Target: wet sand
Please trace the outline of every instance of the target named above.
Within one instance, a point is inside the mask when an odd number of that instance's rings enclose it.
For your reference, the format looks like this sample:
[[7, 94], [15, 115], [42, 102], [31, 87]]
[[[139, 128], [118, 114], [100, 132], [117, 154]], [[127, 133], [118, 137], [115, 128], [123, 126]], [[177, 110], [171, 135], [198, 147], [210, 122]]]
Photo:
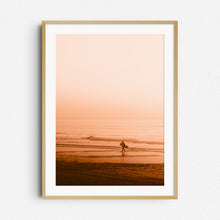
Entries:
[[81, 162], [78, 157], [76, 161], [73, 156], [62, 156], [57, 153], [56, 168], [56, 185], [164, 185], [164, 164], [158, 164], [126, 163], [109, 163], [103, 162], [99, 163], [93, 162]]

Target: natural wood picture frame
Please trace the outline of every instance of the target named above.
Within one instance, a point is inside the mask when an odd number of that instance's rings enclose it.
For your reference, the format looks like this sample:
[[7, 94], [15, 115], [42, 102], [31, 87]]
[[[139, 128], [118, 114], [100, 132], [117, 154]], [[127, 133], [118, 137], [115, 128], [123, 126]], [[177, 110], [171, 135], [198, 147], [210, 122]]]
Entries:
[[[178, 21], [43, 21], [42, 24], [42, 198], [47, 199], [177, 199], [178, 197]], [[47, 25], [53, 25], [51, 26], [60, 25], [125, 25], [171, 25], [173, 28], [173, 66], [173, 97], [174, 101], [173, 112], [173, 119], [174, 123], [173, 128], [173, 135], [172, 133], [174, 139], [172, 148], [173, 162], [173, 195], [123, 195], [109, 195], [107, 192], [107, 195], [75, 195], [69, 194], [69, 195], [57, 193], [48, 193], [47, 190], [48, 181], [49, 177], [48, 178], [47, 162], [48, 152], [47, 150], [49, 146], [47, 140], [49, 138], [46, 125], [49, 122], [46, 122], [48, 115], [46, 109], [49, 105], [48, 103], [47, 90], [49, 79], [47, 80], [48, 69], [51, 65], [47, 63], [51, 61], [48, 58], [48, 52], [46, 44], [48, 43], [47, 29]], [[52, 162], [55, 164], [55, 161]]]

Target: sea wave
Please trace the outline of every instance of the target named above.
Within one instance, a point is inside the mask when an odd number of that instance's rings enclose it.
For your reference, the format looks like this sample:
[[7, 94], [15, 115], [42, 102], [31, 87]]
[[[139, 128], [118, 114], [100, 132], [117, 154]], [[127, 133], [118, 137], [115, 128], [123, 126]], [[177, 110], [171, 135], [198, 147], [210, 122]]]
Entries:
[[150, 140], [146, 141], [133, 139], [127, 138], [128, 139], [124, 138], [123, 139], [117, 138], [101, 137], [93, 136], [90, 136], [86, 137], [82, 137], [81, 139], [85, 140], [96, 141], [104, 141], [115, 142], [119, 141], [120, 142], [122, 141], [126, 142], [137, 143], [150, 144], [161, 145], [165, 143], [162, 141], [158, 141]]

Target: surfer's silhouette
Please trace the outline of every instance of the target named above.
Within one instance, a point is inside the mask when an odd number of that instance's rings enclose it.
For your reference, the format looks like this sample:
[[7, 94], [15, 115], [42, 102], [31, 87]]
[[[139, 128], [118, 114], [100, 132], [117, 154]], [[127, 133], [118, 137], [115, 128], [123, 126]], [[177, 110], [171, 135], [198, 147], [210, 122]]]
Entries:
[[121, 153], [122, 151], [122, 156], [126, 155], [125, 154], [125, 148], [128, 148], [128, 146], [122, 141], [120, 144], [122, 148]]

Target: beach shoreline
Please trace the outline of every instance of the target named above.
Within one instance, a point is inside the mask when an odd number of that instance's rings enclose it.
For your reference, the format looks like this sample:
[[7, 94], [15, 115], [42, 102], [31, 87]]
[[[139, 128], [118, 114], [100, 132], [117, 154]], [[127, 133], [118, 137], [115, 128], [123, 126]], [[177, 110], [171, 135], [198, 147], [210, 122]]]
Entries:
[[74, 186], [78, 185], [82, 186], [91, 185], [101, 185], [105, 186], [110, 185], [123, 185], [136, 186], [140, 185], [153, 186], [164, 186], [164, 164], [160, 164], [124, 163], [113, 163], [99, 162], [101, 163], [93, 162], [77, 162], [69, 158], [65, 157], [65, 158], [57, 156], [56, 165], [56, 186]]

